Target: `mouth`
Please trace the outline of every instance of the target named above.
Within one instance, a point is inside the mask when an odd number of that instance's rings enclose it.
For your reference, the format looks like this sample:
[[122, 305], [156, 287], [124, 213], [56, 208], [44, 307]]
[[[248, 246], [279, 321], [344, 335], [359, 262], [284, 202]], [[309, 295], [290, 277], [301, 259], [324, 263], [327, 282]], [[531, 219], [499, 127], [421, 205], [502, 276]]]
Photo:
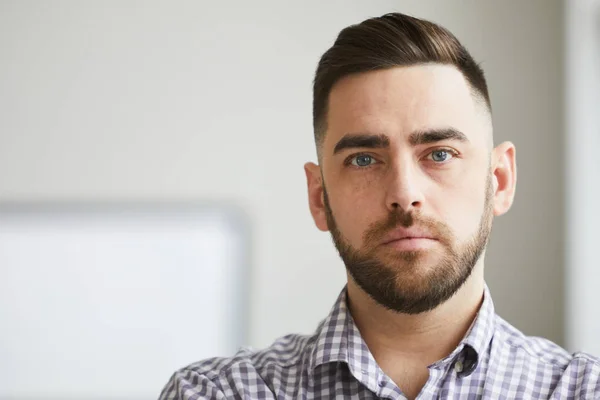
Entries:
[[383, 243], [383, 246], [386, 247], [391, 248], [402, 251], [409, 251], [424, 250], [435, 246], [438, 240], [434, 238], [421, 236], [415, 236], [413, 237], [409, 236], [390, 240]]

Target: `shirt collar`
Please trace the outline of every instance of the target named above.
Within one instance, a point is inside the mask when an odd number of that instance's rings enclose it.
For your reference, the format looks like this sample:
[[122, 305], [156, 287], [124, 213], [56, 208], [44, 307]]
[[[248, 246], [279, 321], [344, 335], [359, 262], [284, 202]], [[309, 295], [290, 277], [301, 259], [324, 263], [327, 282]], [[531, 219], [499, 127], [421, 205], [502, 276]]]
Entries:
[[315, 368], [325, 363], [334, 362], [348, 362], [348, 353], [347, 334], [350, 315], [347, 308], [346, 291], [346, 287], [344, 287], [327, 317], [320, 324], [317, 330], [317, 336], [310, 361], [309, 367], [311, 371]]
[[309, 364], [309, 372], [313, 373], [315, 369], [324, 364], [338, 362], [346, 363], [351, 374], [373, 392], [378, 391], [378, 384], [381, 380], [383, 372], [379, 367], [360, 334], [347, 307], [347, 290], [344, 286], [330, 313], [320, 325], [317, 332], [317, 336]]
[[471, 327], [461, 342], [461, 344], [471, 347], [476, 353], [478, 358], [486, 352], [493, 336], [496, 326], [496, 318], [495, 309], [488, 286], [485, 284], [484, 289], [483, 302]]
[[[309, 364], [309, 368], [311, 372], [320, 365], [333, 362], [344, 362], [348, 364], [350, 370], [356, 377], [367, 374], [378, 377], [381, 372], [361, 336], [349, 312], [347, 305], [347, 290], [344, 286], [329, 314], [318, 327], [316, 339]], [[494, 333], [496, 325], [496, 318], [495, 311], [489, 288], [485, 284], [482, 304], [474, 321], [461, 343], [450, 355], [436, 364], [443, 365], [453, 361], [462, 354], [464, 358], [468, 358], [467, 362], [472, 366], [472, 370], [476, 367], [482, 354], [486, 352]]]

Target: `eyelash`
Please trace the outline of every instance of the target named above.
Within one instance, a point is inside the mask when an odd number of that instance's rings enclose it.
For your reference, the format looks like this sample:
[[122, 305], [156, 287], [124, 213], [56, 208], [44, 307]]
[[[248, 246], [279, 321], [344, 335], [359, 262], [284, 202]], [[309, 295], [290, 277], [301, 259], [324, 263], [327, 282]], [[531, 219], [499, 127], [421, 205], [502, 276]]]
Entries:
[[347, 157], [344, 161], [344, 165], [361, 169], [365, 169], [373, 166], [373, 164], [363, 167], [356, 167], [352, 165], [352, 161], [358, 157], [363, 156], [368, 156], [372, 158], [378, 163], [380, 163], [379, 162], [376, 157], [368, 153], [356, 153]]
[[[459, 154], [456, 150], [449, 148], [436, 148], [427, 153], [427, 157], [431, 156], [432, 154], [436, 152], [443, 151], [448, 153], [451, 154], [452, 158], [451, 159], [457, 158], [459, 155]], [[437, 162], [434, 164], [442, 165], [448, 162]]]

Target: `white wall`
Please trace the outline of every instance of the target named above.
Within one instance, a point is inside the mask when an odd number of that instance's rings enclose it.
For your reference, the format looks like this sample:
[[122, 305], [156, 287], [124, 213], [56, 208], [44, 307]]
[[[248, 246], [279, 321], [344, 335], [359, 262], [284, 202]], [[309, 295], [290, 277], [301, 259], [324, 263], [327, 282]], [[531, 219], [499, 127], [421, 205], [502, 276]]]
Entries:
[[0, 201], [92, 200], [212, 200], [233, 203], [245, 208], [254, 224], [250, 343], [264, 347], [276, 336], [295, 331], [310, 332], [329, 309], [344, 281], [344, 270], [327, 236], [314, 228], [308, 211], [302, 164], [315, 158], [311, 124], [311, 85], [317, 61], [343, 27], [396, 9], [442, 23], [460, 37], [487, 71], [495, 111], [496, 140], [515, 140], [519, 162], [519, 188], [513, 212], [497, 221], [487, 263], [487, 277], [500, 313], [526, 332], [563, 341], [563, 181], [564, 157], [562, 153], [562, 2], [545, 0], [513, 1], [311, 1], [285, 2], [270, 0], [259, 2], [154, 2], [2, 1], [0, 10]]
[[568, 214], [567, 249], [568, 261], [566, 274], [567, 288], [566, 339], [568, 347], [574, 350], [583, 350], [600, 356], [600, 320], [598, 310], [600, 303], [600, 272], [598, 258], [598, 227], [600, 227], [600, 177], [600, 159], [598, 155], [600, 142], [600, 0], [575, 0], [570, 2], [566, 10], [567, 78], [567, 157], [568, 162], [567, 177], [567, 196]]

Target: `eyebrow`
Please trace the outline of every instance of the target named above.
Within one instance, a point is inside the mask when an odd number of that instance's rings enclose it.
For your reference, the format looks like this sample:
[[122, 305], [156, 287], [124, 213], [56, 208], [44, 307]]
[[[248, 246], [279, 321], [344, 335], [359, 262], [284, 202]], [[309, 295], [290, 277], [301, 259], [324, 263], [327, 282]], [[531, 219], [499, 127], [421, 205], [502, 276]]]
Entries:
[[388, 148], [390, 144], [389, 138], [385, 135], [381, 134], [377, 135], [371, 134], [347, 134], [339, 140], [336, 145], [334, 149], [333, 153], [336, 154], [346, 149], [355, 148]]
[[[355, 134], [347, 134], [338, 141], [333, 151], [334, 155], [346, 149], [359, 148], [389, 148], [390, 144], [390, 138], [383, 134], [368, 134], [359, 133]], [[442, 129], [433, 129], [414, 132], [410, 134], [409, 139], [410, 145], [414, 146], [434, 143], [446, 140], [453, 140], [461, 142], [468, 142], [469, 140], [465, 134], [453, 128], [444, 128]]]
[[434, 143], [446, 140], [453, 140], [461, 142], [469, 142], [467, 136], [463, 133], [453, 128], [445, 128], [443, 129], [435, 129], [413, 132], [409, 137], [409, 143], [413, 146], [424, 144]]

